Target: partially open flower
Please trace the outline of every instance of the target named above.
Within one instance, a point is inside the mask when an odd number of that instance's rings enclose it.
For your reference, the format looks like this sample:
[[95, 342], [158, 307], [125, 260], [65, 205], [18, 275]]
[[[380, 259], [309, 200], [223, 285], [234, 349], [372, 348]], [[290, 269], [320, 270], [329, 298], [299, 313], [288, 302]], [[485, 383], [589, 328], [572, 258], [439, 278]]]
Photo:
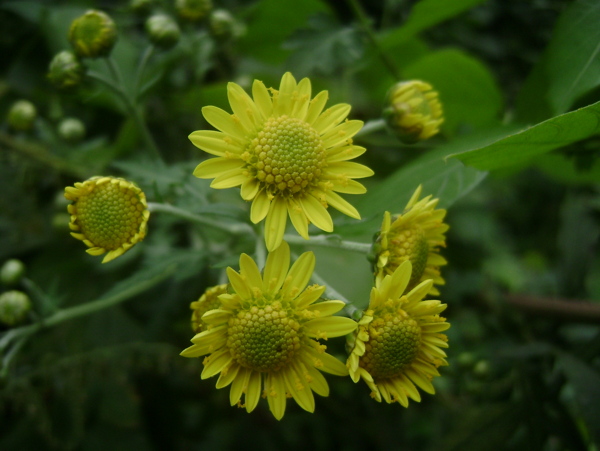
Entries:
[[219, 295], [227, 293], [227, 284], [222, 284], [220, 285], [214, 286], [207, 289], [198, 300], [191, 303], [189, 307], [193, 310], [191, 320], [192, 328], [195, 333], [199, 333], [207, 329], [207, 324], [202, 319], [203, 315], [210, 310], [221, 308], [221, 302], [219, 299]]
[[[261, 396], [266, 397], [271, 411], [276, 419], [281, 419], [285, 411], [287, 398], [292, 397], [305, 410], [313, 413], [315, 406], [313, 392], [328, 397], [329, 387], [320, 371], [342, 376], [348, 375], [345, 364], [325, 352], [326, 347], [316, 340], [342, 336], [356, 330], [356, 322], [348, 318], [332, 315], [345, 307], [342, 301], [333, 300], [317, 302], [325, 290], [324, 286], [315, 285], [307, 286], [315, 265], [313, 252], [303, 253], [290, 268], [290, 249], [285, 241], [275, 251], [269, 254], [262, 274], [253, 259], [244, 253], [240, 258], [240, 273], [228, 267], [227, 272], [233, 293], [219, 295], [221, 307], [206, 312], [201, 319], [208, 327], [192, 338], [192, 345], [180, 354], [185, 357], [197, 357], [208, 355], [203, 361], [204, 367], [201, 377], [205, 379], [220, 373], [216, 388], [223, 388], [231, 385], [230, 404], [245, 407], [248, 413], [254, 410]], [[244, 404], [240, 403], [244, 394]]]
[[72, 236], [84, 242], [89, 248], [86, 252], [92, 255], [100, 255], [107, 253], [102, 262], [106, 263], [121, 255], [135, 244], [144, 239], [149, 215], [145, 194], [135, 184], [121, 178], [96, 176], [82, 183], [75, 183], [74, 187], [65, 187], [65, 197], [74, 202], [68, 206], [68, 211], [71, 215], [70, 226]]
[[436, 391], [431, 383], [432, 378], [440, 375], [436, 367], [447, 365], [446, 354], [441, 348], [448, 348], [446, 335], [439, 333], [451, 327], [439, 314], [447, 308], [438, 300], [422, 300], [431, 288], [432, 280], [426, 280], [407, 293], [407, 286], [411, 277], [411, 263], [407, 260], [391, 274], [378, 281], [371, 292], [369, 306], [359, 321], [359, 326], [349, 341], [350, 355], [347, 362], [350, 376], [355, 383], [363, 379], [371, 390], [371, 395], [376, 401], [397, 402], [407, 408], [409, 398], [420, 403], [421, 397], [417, 387], [433, 395]]
[[9, 326], [14, 326], [24, 321], [28, 313], [31, 309], [31, 302], [27, 294], [16, 290], [5, 292], [0, 295], [0, 322], [1, 322]]
[[49, 71], [47, 76], [51, 83], [60, 89], [68, 89], [80, 85], [84, 77], [86, 69], [81, 63], [76, 55], [71, 51], [66, 50], [60, 52], [54, 56], [49, 66]]
[[8, 113], [8, 122], [11, 128], [18, 131], [27, 131], [32, 129], [37, 115], [37, 109], [30, 101], [24, 100], [19, 100], [14, 103]]
[[438, 97], [438, 93], [429, 84], [419, 80], [412, 80], [398, 83], [392, 87], [388, 94], [386, 105], [383, 114], [387, 124], [401, 140], [409, 144], [430, 138], [439, 132], [439, 127], [443, 122], [443, 113], [441, 104]]
[[[409, 260], [412, 264], [412, 274], [408, 287], [409, 291], [424, 280], [433, 279], [433, 284], [442, 285], [446, 282], [440, 275], [439, 267], [448, 263], [439, 253], [439, 247], [445, 247], [445, 233], [449, 227], [444, 221], [446, 210], [436, 209], [439, 199], [431, 199], [431, 195], [419, 200], [423, 186], [419, 186], [407, 204], [403, 213], [392, 216], [389, 212], [385, 212], [381, 230], [375, 237], [370, 258], [373, 262], [375, 275], [379, 281], [386, 275], [392, 274], [401, 263]], [[439, 291], [432, 285], [430, 294], [438, 295]]]
[[76, 54], [82, 58], [87, 57], [94, 58], [108, 56], [115, 44], [118, 36], [116, 25], [110, 16], [103, 12], [98, 10], [89, 10], [83, 15], [75, 19], [71, 24], [68, 37], [70, 42], [73, 47]]

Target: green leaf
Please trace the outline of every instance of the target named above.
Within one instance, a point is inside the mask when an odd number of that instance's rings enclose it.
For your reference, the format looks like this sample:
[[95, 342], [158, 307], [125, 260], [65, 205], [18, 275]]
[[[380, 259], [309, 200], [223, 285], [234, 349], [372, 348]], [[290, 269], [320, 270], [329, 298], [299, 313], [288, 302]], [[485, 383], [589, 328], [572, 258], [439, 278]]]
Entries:
[[385, 48], [392, 43], [398, 43], [399, 41], [408, 39], [425, 30], [457, 15], [485, 1], [486, 0], [455, 0], [451, 1], [445, 0], [422, 0], [414, 6], [409, 17], [406, 21], [403, 26], [388, 34], [381, 39], [381, 44]]
[[284, 43], [283, 47], [294, 51], [287, 63], [298, 77], [314, 74], [330, 75], [358, 61], [363, 56], [363, 49], [361, 37], [355, 28], [348, 26], [341, 26], [329, 16], [321, 13], [310, 18], [308, 22], [308, 27], [297, 31]]
[[480, 61], [459, 50], [453, 49], [448, 49], [429, 54], [406, 68], [403, 73], [406, 78], [421, 79], [432, 84], [439, 93], [444, 112], [445, 121], [442, 126], [442, 130], [453, 133], [459, 125], [469, 125], [473, 127], [481, 127], [497, 123], [503, 103], [501, 94], [491, 73]]
[[590, 163], [584, 167], [579, 166], [574, 158], [570, 158], [561, 153], [548, 153], [539, 157], [534, 160], [534, 165], [547, 175], [562, 183], [574, 185], [596, 183], [600, 183], [600, 159], [594, 158]]
[[329, 12], [329, 7], [319, 0], [307, 0], [292, 2], [286, 2], [278, 0], [260, 0], [250, 15], [246, 35], [239, 40], [238, 50], [242, 55], [256, 58], [273, 64], [282, 63], [289, 54], [289, 51], [283, 49], [281, 44], [294, 30], [304, 27], [309, 16], [319, 12]]
[[460, 162], [453, 160], [446, 161], [446, 157], [451, 154], [485, 145], [513, 132], [515, 128], [507, 127], [500, 127], [467, 135], [441, 146], [437, 150], [427, 153], [396, 171], [383, 182], [371, 189], [367, 193], [354, 203], [363, 217], [382, 214], [384, 211], [401, 212], [410, 197], [419, 184], [423, 184], [423, 195], [431, 194], [440, 199], [440, 206], [446, 208], [475, 187], [485, 178], [486, 173], [465, 166]]
[[560, 17], [551, 40], [544, 54], [526, 82], [517, 99], [517, 112], [520, 120], [529, 121], [539, 121], [551, 116], [566, 112], [578, 98], [600, 85], [600, 16], [600, 3], [594, 0], [579, 0], [571, 4]]
[[533, 157], [587, 138], [600, 132], [600, 101], [581, 109], [555, 117], [485, 146], [464, 152], [450, 155], [450, 157], [455, 157], [470, 166], [483, 170], [489, 170], [503, 168], [527, 162]]

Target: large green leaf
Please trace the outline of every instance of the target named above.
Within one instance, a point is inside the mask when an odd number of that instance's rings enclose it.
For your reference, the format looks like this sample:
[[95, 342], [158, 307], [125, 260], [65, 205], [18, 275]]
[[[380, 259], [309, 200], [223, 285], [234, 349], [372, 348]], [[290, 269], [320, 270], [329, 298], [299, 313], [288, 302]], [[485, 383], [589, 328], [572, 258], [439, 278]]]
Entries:
[[536, 156], [581, 140], [600, 133], [600, 101], [584, 108], [558, 116], [487, 145], [471, 150], [451, 155], [468, 165], [483, 170], [489, 170], [502, 168], [524, 163]]
[[577, 99], [600, 84], [600, 13], [600, 3], [595, 0], [580, 0], [573, 3], [567, 8], [559, 19], [552, 38], [543, 56], [535, 67], [517, 98], [517, 112], [520, 119], [526, 121], [538, 121], [567, 111]]
[[497, 121], [503, 104], [501, 94], [491, 73], [480, 61], [459, 50], [453, 49], [448, 49], [432, 53], [420, 59], [403, 70], [404, 76], [408, 78], [421, 79], [432, 84], [439, 93], [444, 111], [445, 122], [442, 127], [446, 132], [453, 132], [460, 124], [475, 127], [489, 126]]
[[370, 190], [355, 203], [362, 216], [366, 218], [383, 213], [384, 211], [401, 212], [410, 197], [419, 184], [423, 184], [423, 194], [427, 195], [431, 194], [440, 199], [440, 206], [446, 208], [471, 190], [485, 178], [486, 173], [472, 168], [465, 167], [461, 162], [454, 160], [445, 160], [447, 156], [454, 153], [483, 146], [513, 132], [515, 128], [507, 127], [497, 127], [497, 128], [467, 135], [446, 144], [431, 152], [427, 153], [396, 171], [384, 181]]
[[409, 17], [402, 27], [398, 28], [381, 39], [381, 43], [384, 48], [415, 36], [416, 34], [457, 15], [464, 11], [484, 2], [486, 0], [455, 0], [451, 1], [445, 0], [422, 0], [414, 6]]

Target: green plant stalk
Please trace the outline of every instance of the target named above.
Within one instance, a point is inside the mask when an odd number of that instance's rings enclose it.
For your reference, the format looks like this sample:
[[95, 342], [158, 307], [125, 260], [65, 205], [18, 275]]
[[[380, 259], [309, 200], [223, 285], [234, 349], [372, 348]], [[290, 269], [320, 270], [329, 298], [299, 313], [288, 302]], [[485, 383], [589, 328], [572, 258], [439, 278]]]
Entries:
[[371, 243], [362, 243], [343, 240], [335, 236], [321, 235], [310, 236], [310, 240], [306, 240], [299, 236], [291, 235], [284, 235], [284, 240], [291, 244], [307, 245], [331, 248], [342, 249], [367, 254], [371, 251]]
[[314, 282], [318, 284], [326, 287], [324, 297], [330, 300], [339, 300], [345, 303], [346, 307], [343, 309], [347, 312], [348, 316], [352, 318], [355, 313], [359, 311], [359, 309], [353, 305], [352, 305], [350, 301], [343, 296], [343, 295], [333, 288], [331, 288], [329, 284], [315, 272], [313, 271], [311, 278]]
[[380, 118], [381, 119], [376, 119], [368, 121], [354, 137], [354, 139], [369, 135], [369, 134], [380, 131], [386, 128], [386, 123], [384, 119]]
[[167, 204], [149, 202], [148, 207], [151, 212], [158, 212], [167, 213], [199, 224], [223, 230], [234, 235], [254, 234], [253, 228], [249, 225], [244, 223], [232, 224], [225, 223], [206, 217], [194, 214], [180, 208]]
[[380, 46], [376, 36], [372, 29], [370, 21], [358, 0], [347, 0], [347, 3], [355, 16], [361, 24], [369, 40], [375, 49], [379, 57], [391, 75], [397, 80], [401, 80], [400, 73], [393, 62], [389, 58]]

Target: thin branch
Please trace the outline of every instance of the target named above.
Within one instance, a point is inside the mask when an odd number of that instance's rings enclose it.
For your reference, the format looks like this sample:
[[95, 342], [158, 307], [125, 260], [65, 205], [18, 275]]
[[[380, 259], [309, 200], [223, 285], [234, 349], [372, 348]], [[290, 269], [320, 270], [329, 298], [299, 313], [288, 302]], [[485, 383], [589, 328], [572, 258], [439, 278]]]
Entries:
[[557, 299], [526, 295], [510, 294], [506, 296], [507, 303], [526, 313], [538, 316], [550, 317], [563, 322], [572, 322], [600, 324], [600, 304], [577, 300]]

